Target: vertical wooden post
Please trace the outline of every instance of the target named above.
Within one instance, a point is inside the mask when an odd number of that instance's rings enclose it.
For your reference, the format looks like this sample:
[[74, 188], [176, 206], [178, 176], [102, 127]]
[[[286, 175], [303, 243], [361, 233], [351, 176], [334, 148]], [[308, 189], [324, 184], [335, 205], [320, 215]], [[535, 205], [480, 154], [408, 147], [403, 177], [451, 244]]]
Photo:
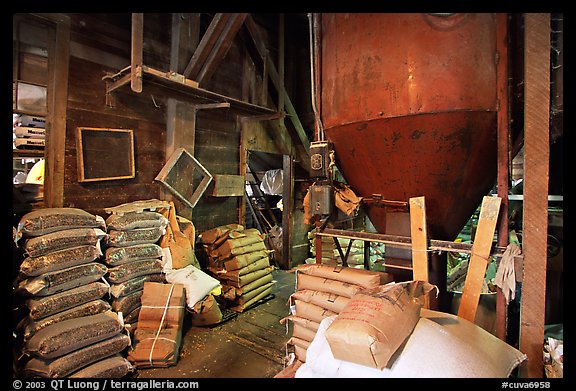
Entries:
[[292, 243], [292, 213], [294, 206], [294, 176], [293, 172], [294, 166], [293, 160], [291, 155], [283, 155], [283, 184], [282, 201], [283, 205], [282, 220], [282, 253], [283, 265], [285, 269], [291, 269]]
[[500, 207], [501, 201], [500, 197], [485, 196], [482, 203], [477, 230], [472, 248], [472, 252], [470, 260], [461, 300], [458, 311], [458, 316], [468, 320], [474, 322], [479, 302], [482, 287], [485, 276], [491, 249], [493, 242], [495, 229]]
[[[166, 160], [179, 148], [184, 148], [192, 155], [194, 155], [195, 137], [196, 107], [187, 103], [181, 102], [173, 98], [167, 98], [166, 115], [167, 115], [166, 126]], [[194, 49], [198, 42], [199, 26], [199, 17], [189, 17], [184, 20], [182, 14], [173, 14], [172, 23], [172, 36], [170, 58], [170, 70], [176, 72], [181, 69], [190, 51]], [[192, 220], [192, 208], [179, 200], [170, 193], [161, 188], [163, 197], [174, 202], [179, 215]]]
[[524, 142], [524, 193], [523, 216], [523, 239], [524, 269], [521, 300], [519, 349], [528, 356], [528, 364], [520, 369], [522, 377], [539, 378], [543, 377], [543, 357], [546, 281], [548, 209], [549, 147], [550, 83], [550, 14], [530, 14], [525, 14], [525, 63]]
[[[498, 128], [497, 132], [498, 146], [498, 171], [497, 182], [498, 196], [502, 199], [498, 224], [498, 245], [505, 248], [508, 244], [508, 215], [509, 149], [509, 130], [508, 67], [508, 14], [496, 14], [496, 20], [497, 26], [496, 43], [498, 58], [497, 70], [498, 100]], [[502, 340], [506, 340], [507, 318], [507, 305], [506, 300], [501, 289], [497, 287], [496, 300], [496, 319], [495, 330], [496, 336]]]
[[70, 22], [68, 17], [56, 15], [46, 17], [56, 24], [55, 40], [50, 40], [49, 49], [49, 77], [47, 89], [47, 122], [45, 159], [46, 163], [45, 172], [44, 198], [46, 207], [62, 207], [64, 203], [65, 146], [66, 142], [66, 126], [70, 48]]
[[143, 55], [143, 13], [132, 13], [132, 23], [131, 32], [132, 36], [131, 41], [131, 90], [138, 93], [142, 92], [142, 77]]
[[[410, 210], [412, 262], [413, 274], [413, 279], [416, 280], [429, 281], [428, 270], [427, 235], [425, 201], [425, 197], [415, 197], [409, 199]], [[423, 307], [429, 308], [429, 301], [427, 296]]]

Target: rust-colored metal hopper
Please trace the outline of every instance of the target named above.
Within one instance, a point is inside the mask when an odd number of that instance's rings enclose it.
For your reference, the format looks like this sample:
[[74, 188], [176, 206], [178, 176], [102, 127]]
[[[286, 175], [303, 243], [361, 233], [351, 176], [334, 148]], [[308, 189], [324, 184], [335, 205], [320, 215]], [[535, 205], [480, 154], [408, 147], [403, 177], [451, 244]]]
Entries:
[[[495, 14], [350, 14], [322, 14], [321, 93], [321, 115], [326, 138], [333, 142], [339, 169], [357, 194], [365, 198], [378, 193], [388, 200], [408, 201], [410, 197], [425, 196], [430, 235], [435, 239], [453, 240], [495, 183], [497, 172], [497, 59], [496, 42], [497, 20]], [[367, 213], [378, 232], [388, 233], [385, 208], [369, 205]]]

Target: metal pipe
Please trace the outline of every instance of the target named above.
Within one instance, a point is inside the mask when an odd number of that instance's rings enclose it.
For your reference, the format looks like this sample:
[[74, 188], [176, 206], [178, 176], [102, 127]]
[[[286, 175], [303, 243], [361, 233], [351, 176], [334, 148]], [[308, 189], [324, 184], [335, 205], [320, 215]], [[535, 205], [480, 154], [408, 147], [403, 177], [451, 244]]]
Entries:
[[318, 73], [316, 69], [318, 56], [318, 44], [317, 33], [319, 29], [317, 22], [317, 18], [314, 14], [308, 13], [310, 46], [310, 64], [311, 86], [311, 94], [312, 106], [315, 122], [315, 141], [324, 141], [324, 134], [321, 120], [318, 108], [317, 89], [319, 83], [316, 79]]

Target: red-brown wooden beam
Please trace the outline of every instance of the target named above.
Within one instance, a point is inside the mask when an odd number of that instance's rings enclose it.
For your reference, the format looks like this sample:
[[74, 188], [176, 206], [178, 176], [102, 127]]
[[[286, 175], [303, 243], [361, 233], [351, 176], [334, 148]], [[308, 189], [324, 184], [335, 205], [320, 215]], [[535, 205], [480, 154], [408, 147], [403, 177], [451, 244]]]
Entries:
[[[497, 153], [498, 159], [497, 187], [498, 191], [498, 195], [501, 199], [500, 213], [498, 223], [498, 246], [505, 247], [508, 245], [508, 220], [509, 164], [509, 119], [508, 56], [508, 14], [496, 14], [497, 29], [496, 40], [496, 44], [498, 59], [497, 69], [498, 107], [498, 127], [497, 131], [498, 147]], [[507, 305], [506, 300], [501, 289], [497, 287], [496, 300], [496, 319], [495, 330], [496, 336], [502, 340], [506, 341], [507, 319]]]
[[525, 74], [524, 86], [525, 90], [524, 115], [524, 192], [523, 215], [523, 236], [524, 270], [522, 286], [519, 349], [528, 356], [527, 365], [522, 366], [520, 373], [521, 377], [543, 378], [543, 356], [546, 284], [548, 204], [549, 152], [550, 86], [550, 14], [540, 14], [530, 13], [525, 15], [524, 60]]

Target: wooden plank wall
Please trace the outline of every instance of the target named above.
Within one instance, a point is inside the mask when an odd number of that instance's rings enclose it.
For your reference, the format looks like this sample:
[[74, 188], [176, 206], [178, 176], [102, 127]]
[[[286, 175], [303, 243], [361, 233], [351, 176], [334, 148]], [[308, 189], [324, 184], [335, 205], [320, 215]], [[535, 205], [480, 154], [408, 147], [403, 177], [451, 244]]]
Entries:
[[[123, 89], [113, 92], [112, 99], [106, 100], [104, 76], [116, 73], [130, 64], [131, 31], [131, 14], [69, 14], [71, 27], [69, 77], [64, 172], [63, 205], [82, 208], [92, 213], [103, 214], [104, 208], [132, 201], [154, 198], [165, 198], [166, 193], [162, 185], [153, 180], [168, 158], [167, 153], [168, 95], [160, 96], [144, 83], [142, 93], [138, 94]], [[114, 180], [79, 184], [78, 176], [75, 133], [79, 127], [134, 129], [136, 175], [134, 179]], [[241, 175], [240, 162], [240, 122], [234, 109], [206, 109], [198, 108], [195, 120], [194, 155], [210, 173], [221, 175]], [[251, 60], [241, 36], [237, 36], [215, 73], [200, 86], [217, 93], [239, 99], [264, 95], [264, 85], [257, 66], [245, 67]], [[170, 70], [172, 14], [144, 13], [143, 63], [161, 70]], [[198, 233], [219, 225], [238, 222], [241, 211], [242, 197], [211, 197], [206, 193], [199, 201], [191, 214]], [[208, 14], [201, 14], [200, 37], [210, 19]], [[247, 68], [249, 78], [257, 81], [247, 86], [245, 82]], [[274, 104], [260, 99], [257, 104]]]
[[[238, 175], [240, 158], [239, 152], [240, 138], [240, 133], [236, 126], [236, 117], [226, 109], [216, 109], [198, 111], [196, 122], [195, 158], [212, 174]], [[241, 197], [212, 197], [205, 193], [194, 209], [192, 219], [198, 233], [221, 225], [238, 222], [238, 210]]]
[[[64, 173], [64, 206], [75, 206], [106, 217], [104, 208], [128, 202], [159, 197], [160, 185], [154, 182], [154, 178], [164, 165], [166, 136], [165, 107], [162, 97], [153, 98], [148, 94], [137, 94], [121, 92], [115, 92], [111, 107], [106, 104], [104, 74], [119, 72], [118, 66], [125, 60], [125, 66], [129, 64], [130, 26], [121, 22], [129, 19], [116, 14], [70, 14], [72, 29], [71, 33], [66, 135]], [[80, 126], [84, 127], [134, 129], [136, 178], [132, 179], [116, 180], [79, 184], [76, 151], [76, 129]], [[149, 58], [157, 58], [149, 50], [144, 54]], [[151, 45], [154, 48], [162, 46], [156, 43]], [[149, 29], [155, 29], [152, 22]]]
[[[105, 86], [100, 77], [101, 67], [97, 64], [71, 57], [70, 68], [69, 97], [68, 101], [65, 158], [64, 205], [82, 208], [94, 213], [101, 213], [104, 208], [128, 202], [159, 197], [160, 185], [154, 182], [154, 178], [164, 165], [164, 148], [166, 136], [165, 123], [157, 121], [163, 119], [164, 113], [163, 108], [157, 108], [149, 97], [130, 94], [116, 95], [115, 108], [105, 106]], [[76, 151], [76, 127], [88, 127], [130, 129], [134, 131], [136, 177], [132, 179], [115, 180], [79, 184]]]

